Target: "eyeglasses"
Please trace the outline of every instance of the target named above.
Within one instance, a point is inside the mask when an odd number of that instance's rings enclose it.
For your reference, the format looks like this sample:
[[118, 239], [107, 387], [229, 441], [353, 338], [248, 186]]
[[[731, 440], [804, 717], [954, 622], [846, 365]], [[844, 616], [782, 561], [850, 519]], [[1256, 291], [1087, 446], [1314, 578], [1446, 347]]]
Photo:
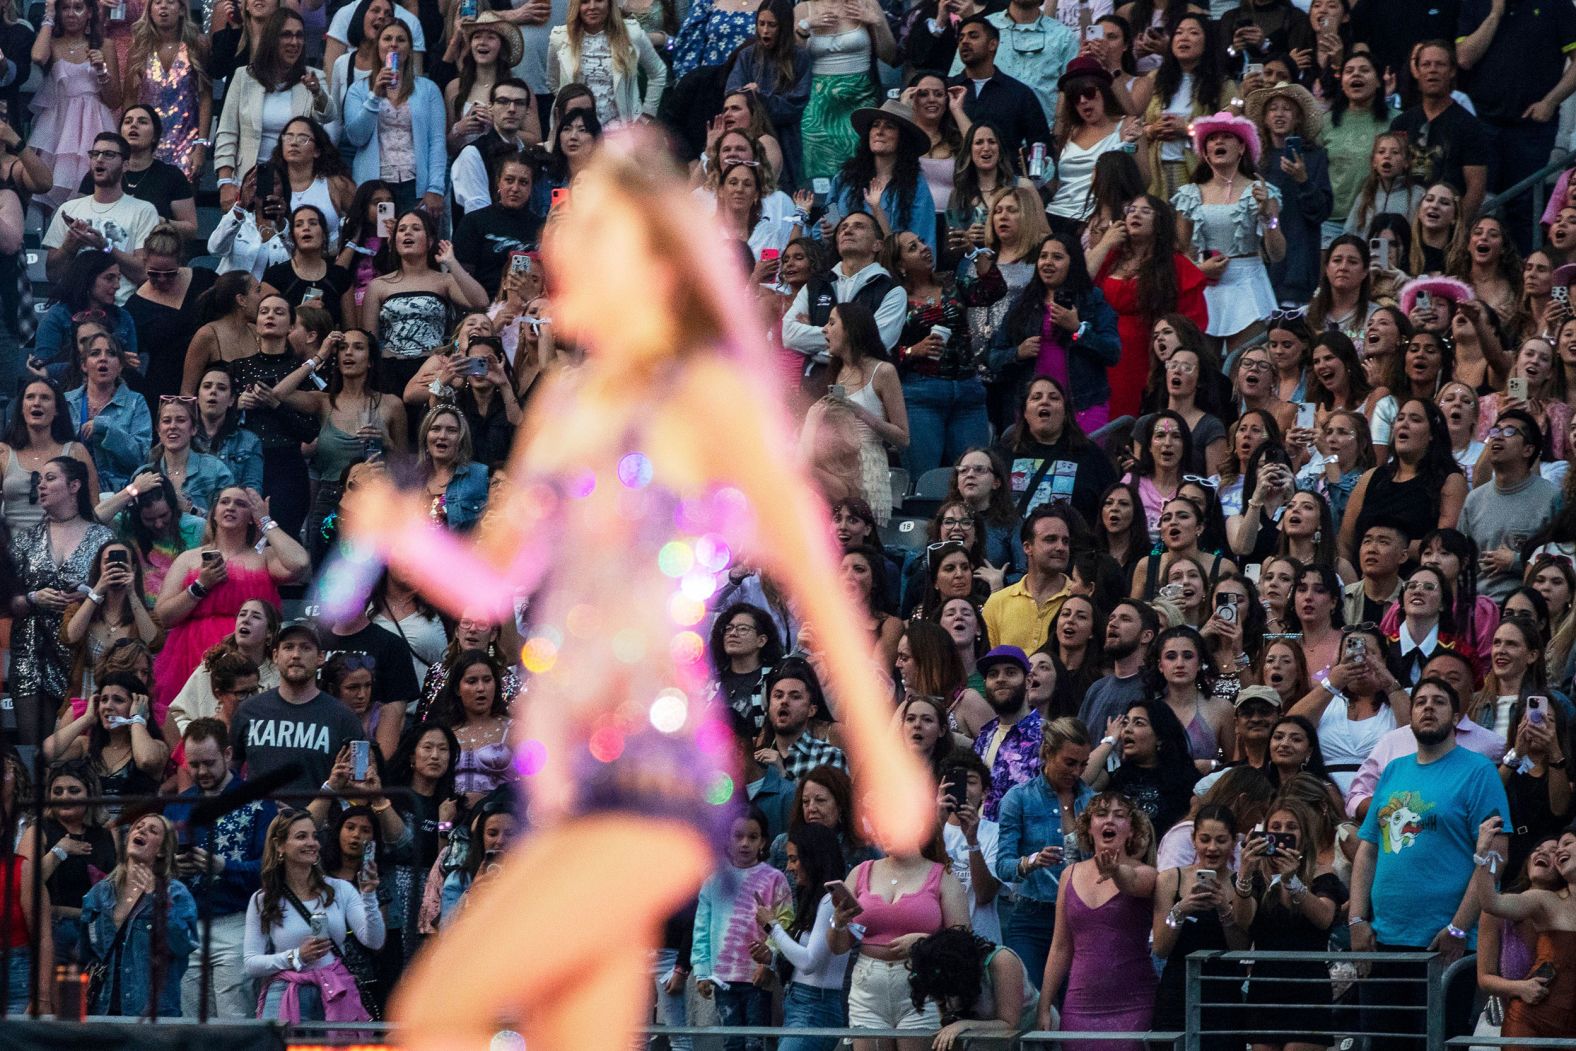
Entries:
[[124, 154], [117, 150], [90, 150], [87, 155], [92, 160], [124, 159]]
[[529, 103], [529, 99], [522, 97], [506, 97], [494, 96], [493, 101], [493, 105], [500, 108], [509, 108], [519, 106], [523, 107]]
[[313, 140], [313, 136], [309, 133], [288, 133], [280, 135], [280, 141], [288, 144], [301, 145], [310, 144]]
[[954, 528], [972, 525], [975, 521], [975, 517], [971, 515], [961, 517], [949, 516], [941, 518], [939, 523], [942, 528]]
[[1501, 438], [1524, 437], [1523, 433], [1516, 427], [1508, 426], [1490, 427], [1485, 435], [1490, 439]]
[[1271, 362], [1255, 358], [1243, 359], [1239, 370], [1243, 372], [1269, 372], [1273, 370], [1273, 366]]
[[753, 623], [743, 622], [731, 623], [725, 626], [722, 633], [725, 636], [759, 634], [757, 627]]
[[1165, 363], [1165, 370], [1169, 372], [1175, 372], [1185, 375], [1191, 375], [1196, 373], [1198, 368], [1196, 363], [1173, 359]]
[[959, 466], [955, 469], [958, 475], [967, 476], [989, 474], [993, 471], [990, 466]]
[[1436, 582], [1428, 580], [1411, 580], [1402, 585], [1402, 592], [1410, 592], [1433, 593], [1439, 591], [1439, 586]]
[[103, 310], [96, 308], [89, 308], [71, 315], [71, 320], [73, 324], [80, 324], [91, 321], [102, 321], [106, 320], [107, 316]]
[[196, 403], [196, 396], [184, 395], [161, 395], [159, 399], [161, 403], [171, 402], [188, 403]]
[[1194, 474], [1186, 474], [1182, 476], [1182, 482], [1196, 484], [1212, 490], [1218, 489], [1220, 484], [1218, 480], [1213, 478]]
[[1306, 316], [1307, 310], [1306, 306], [1293, 309], [1277, 309], [1270, 314], [1268, 320], [1272, 324], [1278, 321], [1300, 321]]

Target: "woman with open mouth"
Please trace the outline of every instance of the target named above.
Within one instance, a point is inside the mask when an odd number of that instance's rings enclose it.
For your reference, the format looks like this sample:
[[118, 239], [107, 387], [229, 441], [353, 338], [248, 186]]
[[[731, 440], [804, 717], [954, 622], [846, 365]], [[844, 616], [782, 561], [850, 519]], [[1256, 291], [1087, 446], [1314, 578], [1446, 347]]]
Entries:
[[1286, 255], [1286, 240], [1280, 228], [1281, 191], [1265, 182], [1257, 170], [1261, 149], [1258, 131], [1252, 122], [1224, 111], [1192, 123], [1192, 138], [1201, 161], [1190, 182], [1179, 189], [1171, 202], [1178, 212], [1178, 237], [1190, 248], [1209, 283], [1204, 290], [1209, 309], [1208, 334], [1224, 341], [1228, 350], [1234, 350], [1276, 310], [1277, 299], [1260, 251], [1276, 262]]
[[[1540, 1004], [1548, 995], [1547, 983], [1532, 976], [1539, 928], [1531, 918], [1506, 920], [1485, 908], [1480, 914], [1478, 924], [1477, 976], [1479, 990], [1494, 999], [1486, 1005], [1476, 1033], [1500, 1035], [1506, 1006], [1514, 1000], [1521, 1000], [1531, 1005]], [[1501, 868], [1507, 875], [1503, 884], [1506, 894], [1540, 890], [1564, 896], [1569, 893], [1568, 885], [1558, 869], [1559, 835], [1542, 836], [1520, 869]]]
[[1508, 387], [1484, 395], [1481, 399], [1477, 438], [1482, 441], [1500, 413], [1513, 408], [1525, 409], [1535, 417], [1547, 438], [1547, 447], [1540, 458], [1551, 462], [1565, 459], [1569, 451], [1566, 439], [1572, 414], [1564, 388], [1565, 374], [1552, 342], [1542, 336], [1533, 336], [1526, 339], [1515, 353], [1511, 364], [1510, 379], [1520, 379], [1526, 391], [1525, 399], [1513, 396]]

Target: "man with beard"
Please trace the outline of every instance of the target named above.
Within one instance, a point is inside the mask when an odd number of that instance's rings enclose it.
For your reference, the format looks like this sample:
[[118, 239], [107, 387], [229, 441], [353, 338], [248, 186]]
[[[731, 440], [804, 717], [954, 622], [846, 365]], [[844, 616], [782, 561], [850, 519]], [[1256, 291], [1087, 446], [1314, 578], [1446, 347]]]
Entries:
[[[301, 771], [281, 789], [285, 791], [311, 791], [326, 782], [339, 751], [347, 742], [367, 737], [358, 717], [339, 700], [321, 691], [316, 684], [317, 673], [323, 659], [322, 646], [316, 627], [309, 621], [297, 620], [281, 628], [274, 644], [273, 659], [281, 680], [278, 687], [250, 697], [238, 708], [232, 728], [235, 765], [243, 765], [252, 779], [298, 763]], [[404, 668], [409, 671], [408, 656]]]
[[795, 780], [816, 766], [826, 764], [847, 772], [846, 757], [840, 748], [811, 734], [809, 727], [812, 719], [831, 721], [818, 678], [808, 662], [795, 656], [782, 661], [767, 678], [765, 685], [767, 724], [761, 744], [755, 754], [756, 761], [766, 767], [773, 767], [786, 779]]
[[1159, 618], [1150, 606], [1136, 599], [1124, 598], [1113, 607], [1105, 629], [1104, 656], [1111, 663], [1112, 671], [1091, 685], [1080, 707], [1079, 718], [1092, 734], [1104, 736], [1111, 719], [1120, 717], [1132, 701], [1142, 699], [1146, 694], [1141, 674], [1143, 662], [1159, 629]]
[[991, 785], [985, 797], [984, 817], [995, 822], [1001, 799], [1010, 789], [1039, 775], [1043, 720], [1039, 710], [1028, 703], [1027, 678], [1031, 664], [1021, 648], [1003, 644], [994, 648], [977, 662], [977, 669], [985, 680], [985, 698], [997, 716], [983, 725], [974, 743], [975, 751], [991, 771]]
[[[1463, 713], [1460, 695], [1445, 679], [1430, 675], [1420, 680], [1412, 696], [1410, 723], [1418, 753], [1393, 760], [1383, 771], [1359, 834], [1361, 840], [1352, 870], [1349, 921], [1353, 951], [1438, 952], [1448, 965], [1475, 947], [1479, 906], [1470, 882], [1475, 864], [1501, 865], [1490, 855], [1475, 855], [1478, 826], [1489, 816], [1498, 815], [1509, 826], [1509, 803], [1492, 761], [1457, 744], [1455, 729]], [[1374, 964], [1362, 991], [1365, 1006], [1423, 1006], [1426, 989], [1415, 966]], [[1426, 1021], [1426, 1012], [1364, 1011], [1364, 1029], [1409, 1036], [1373, 1040], [1375, 1051], [1419, 1047]], [[1494, 846], [1500, 860], [1508, 854], [1508, 837], [1500, 835]]]
[[146, 237], [160, 221], [155, 207], [126, 193], [121, 182], [130, 153], [130, 145], [116, 132], [102, 132], [96, 136], [88, 153], [91, 163], [92, 195], [66, 202], [54, 214], [41, 243], [49, 250], [46, 257], [46, 274], [51, 282], [59, 282], [72, 258], [84, 250], [109, 251], [120, 269], [121, 279], [115, 300], [123, 305], [145, 278], [142, 246]]
[[[172, 805], [164, 813], [181, 831], [181, 849], [177, 857], [177, 871], [197, 900], [199, 918], [212, 911], [211, 972], [209, 1018], [255, 1018], [256, 1004], [243, 968], [243, 945], [248, 899], [259, 887], [260, 867], [268, 826], [277, 812], [270, 801], [253, 801], [220, 817], [213, 825], [183, 827], [198, 799], [235, 792], [245, 781], [231, 770], [232, 755], [226, 725], [214, 717], [191, 720], [183, 734], [184, 762], [194, 784], [181, 795], [193, 802]], [[202, 950], [200, 945], [193, 953], [182, 981], [181, 1000], [183, 1017], [194, 1018], [199, 1015]]]

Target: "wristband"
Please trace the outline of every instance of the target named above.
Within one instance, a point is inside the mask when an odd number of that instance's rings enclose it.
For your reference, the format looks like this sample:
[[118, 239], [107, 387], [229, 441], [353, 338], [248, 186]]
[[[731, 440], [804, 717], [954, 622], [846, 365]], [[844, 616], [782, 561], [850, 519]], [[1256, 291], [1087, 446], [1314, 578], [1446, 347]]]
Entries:
[[231, 186], [239, 188], [241, 184], [239, 180], [233, 177], [224, 177], [217, 180], [217, 187]]
[[1351, 916], [1348, 921], [1348, 927], [1351, 928], [1360, 925], [1366, 925], [1370, 922], [1366, 917], [1358, 916]]
[[441, 834], [445, 834], [449, 833], [453, 830], [454, 824], [452, 821], [440, 821], [437, 825], [437, 831]]
[[1274, 231], [1278, 229], [1280, 224], [1278, 216], [1271, 216], [1266, 218], [1263, 224], [1266, 230]]
[[1499, 852], [1491, 850], [1483, 854], [1473, 854], [1473, 861], [1475, 866], [1488, 869], [1491, 875], [1497, 874], [1498, 866], [1506, 860]]
[[194, 579], [188, 586], [187, 591], [190, 596], [199, 601], [205, 599], [209, 593], [209, 589]]
[[95, 591], [90, 588], [85, 595], [86, 599], [96, 605], [102, 605], [105, 600], [105, 596]]
[[270, 529], [278, 525], [270, 516], [264, 515], [259, 522], [259, 527], [262, 532], [266, 532]]
[[1106, 736], [1101, 739], [1099, 743], [1104, 746], [1115, 746], [1117, 739], [1113, 736]]
[[61, 844], [57, 844], [49, 851], [61, 862], [65, 862], [70, 856]]
[[1464, 941], [1468, 938], [1468, 933], [1451, 923], [1447, 925], [1446, 932], [1451, 938]]

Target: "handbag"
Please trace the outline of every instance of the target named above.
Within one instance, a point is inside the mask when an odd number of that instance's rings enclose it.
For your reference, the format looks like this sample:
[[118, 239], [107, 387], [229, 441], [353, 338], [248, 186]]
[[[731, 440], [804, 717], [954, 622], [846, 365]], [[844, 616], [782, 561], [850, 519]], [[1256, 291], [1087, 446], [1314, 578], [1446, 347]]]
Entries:
[[134, 906], [133, 913], [128, 915], [117, 932], [105, 957], [93, 961], [85, 968], [88, 978], [86, 1008], [90, 1013], [97, 1003], [106, 982], [110, 983], [110, 1002], [105, 1013], [111, 1015], [120, 1015], [120, 959], [136, 908]]
[[[1480, 1037], [1500, 1037], [1505, 1013], [1503, 1000], [1498, 995], [1492, 995], [1487, 998], [1482, 1012], [1478, 1019], [1472, 1035]], [[1495, 1049], [1482, 1045], [1475, 1045], [1469, 1051], [1495, 1051]]]

